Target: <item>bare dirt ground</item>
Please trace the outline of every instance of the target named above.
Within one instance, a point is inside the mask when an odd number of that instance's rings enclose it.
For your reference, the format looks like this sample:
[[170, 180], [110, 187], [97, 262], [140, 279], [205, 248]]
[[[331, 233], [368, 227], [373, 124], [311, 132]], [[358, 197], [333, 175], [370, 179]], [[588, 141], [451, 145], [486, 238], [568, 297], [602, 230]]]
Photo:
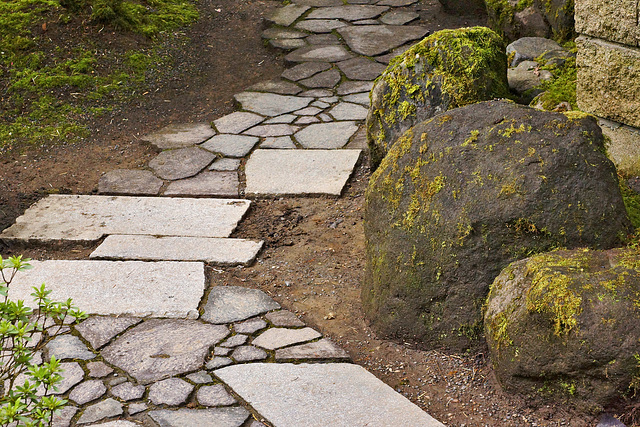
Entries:
[[[502, 392], [493, 376], [486, 353], [456, 355], [437, 350], [422, 351], [376, 336], [363, 316], [359, 296], [364, 267], [363, 202], [369, 172], [365, 158], [341, 198], [289, 198], [256, 201], [246, 219], [235, 233], [237, 237], [265, 239], [265, 248], [254, 266], [247, 268], [209, 268], [213, 285], [236, 285], [260, 288], [347, 349], [352, 358], [441, 421], [450, 426], [596, 426], [597, 418], [577, 413], [563, 403], [534, 408], [522, 399]], [[154, 83], [148, 94], [93, 124], [93, 137], [75, 145], [54, 146], [6, 153], [0, 156], [0, 229], [7, 227], [33, 202], [51, 192], [86, 194], [95, 193], [100, 175], [111, 169], [141, 167], [155, 154], [150, 147], [139, 142], [138, 137], [170, 123], [211, 121], [233, 110], [233, 94], [254, 83], [276, 77], [284, 68], [281, 54], [265, 48], [260, 39], [262, 17], [281, 4], [275, 1], [241, 0], [230, 1], [203, 0], [199, 3], [202, 19], [184, 35], [169, 43], [168, 49], [176, 58], [176, 67], [164, 78]], [[423, 24], [434, 30], [480, 24], [486, 19], [482, 14], [459, 16], [446, 14], [435, 0], [424, 0], [417, 6]], [[33, 258], [84, 258], [91, 248], [79, 247], [33, 249], [3, 246], [0, 242], [0, 252], [4, 255], [23, 253]], [[609, 408], [617, 415], [628, 411], [622, 402], [617, 408]]]

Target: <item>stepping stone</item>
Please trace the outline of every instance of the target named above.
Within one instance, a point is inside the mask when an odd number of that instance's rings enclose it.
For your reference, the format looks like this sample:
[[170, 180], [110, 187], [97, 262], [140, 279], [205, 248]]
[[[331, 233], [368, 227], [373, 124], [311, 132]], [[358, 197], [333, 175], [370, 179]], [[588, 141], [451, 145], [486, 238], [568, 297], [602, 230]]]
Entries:
[[[295, 95], [303, 91], [302, 89], [296, 85], [292, 83], [281, 80], [272, 80], [270, 81], [266, 81], [255, 84], [246, 89], [247, 91], [268, 92], [284, 95]], [[297, 46], [296, 48], [302, 47], [306, 45], [306, 42], [299, 40], [302, 44], [301, 46]]]
[[277, 116], [269, 119], [264, 122], [266, 124], [289, 124], [293, 122], [295, 120], [296, 116], [292, 114], [282, 114], [284, 115]]
[[186, 378], [193, 382], [197, 384], [202, 384], [209, 383], [213, 381], [212, 377], [207, 373], [204, 371], [200, 371], [193, 373], [186, 376]]
[[64, 362], [60, 364], [62, 380], [57, 386], [58, 390], [50, 393], [57, 395], [64, 394], [74, 386], [82, 381], [84, 376], [84, 372], [81, 366], [76, 362]]
[[299, 96], [304, 97], [310, 97], [317, 98], [328, 97], [333, 95], [333, 92], [326, 89], [311, 89], [313, 90], [306, 91], [300, 94]]
[[190, 147], [174, 150], [164, 151], [148, 163], [150, 168], [162, 179], [173, 180], [187, 178], [195, 175], [206, 167], [215, 159], [215, 155], [197, 147]]
[[353, 80], [374, 80], [378, 77], [385, 71], [386, 67], [380, 63], [361, 57], [359, 58], [354, 58], [346, 61], [340, 62], [337, 65], [347, 78]]
[[79, 405], [82, 405], [91, 401], [97, 399], [101, 397], [105, 394], [107, 390], [105, 386], [102, 381], [98, 380], [90, 380], [79, 384], [71, 391], [68, 398]]
[[[148, 407], [146, 403], [132, 403], [128, 405], [128, 411], [129, 415], [134, 415], [140, 412], [142, 412], [149, 408]], [[137, 424], [136, 427], [140, 427]]]
[[93, 259], [111, 259], [157, 261], [200, 261], [225, 266], [249, 265], [254, 261], [264, 242], [240, 239], [222, 238], [199, 238], [140, 236], [124, 235], [113, 235], [107, 237], [103, 243], [89, 256]]
[[245, 169], [247, 184], [246, 193], [255, 196], [284, 195], [304, 195], [325, 194], [339, 196], [360, 156], [360, 150], [264, 150], [260, 149], [255, 151], [249, 159]]
[[210, 370], [217, 369], [221, 367], [227, 366], [233, 363], [233, 362], [230, 358], [224, 357], [215, 357], [209, 361], [205, 366], [205, 368]]
[[418, 2], [418, 0], [382, 0], [378, 2], [375, 4], [383, 6], [399, 7], [403, 7], [408, 6], [414, 4]]
[[98, 185], [98, 192], [102, 194], [139, 195], [149, 195], [154, 196], [158, 194], [164, 182], [155, 176], [151, 171], [139, 170], [118, 169], [105, 173], [100, 179]]
[[348, 21], [354, 21], [375, 18], [386, 12], [389, 8], [384, 6], [356, 5], [349, 5], [345, 6], [340, 6], [320, 8], [316, 9], [307, 15], [306, 19], [340, 19]]
[[[124, 420], [116, 420], [107, 422], [103, 423], [97, 424], [92, 424], [92, 426], [109, 427], [139, 427], [140, 425], [133, 422], [128, 421]], [[129, 414], [133, 415], [135, 412], [132, 413], [129, 409]]]
[[214, 356], [228, 356], [232, 349], [218, 346], [214, 348]]
[[102, 362], [89, 362], [86, 366], [89, 371], [89, 377], [96, 378], [102, 378], [107, 376], [113, 372], [113, 369], [108, 366]]
[[222, 117], [214, 121], [214, 125], [219, 132], [223, 134], [238, 134], [247, 129], [260, 123], [264, 120], [264, 117], [248, 112], [235, 112]]
[[194, 389], [194, 386], [183, 380], [178, 378], [170, 378], [152, 384], [149, 389], [149, 399], [153, 404], [162, 405], [160, 404], [175, 406], [185, 403], [192, 390]]
[[89, 351], [84, 343], [76, 336], [66, 334], [57, 336], [46, 345], [47, 353], [46, 361], [54, 357], [58, 360], [71, 359], [91, 360], [97, 356], [93, 352]]
[[78, 410], [78, 408], [74, 406], [68, 404], [61, 409], [55, 412], [53, 418], [52, 427], [66, 427], [70, 426], [71, 421], [74, 416]]
[[368, 113], [368, 109], [360, 105], [346, 102], [340, 102], [327, 112], [337, 120], [365, 120]]
[[280, 308], [280, 305], [263, 292], [259, 290], [233, 286], [217, 286], [212, 288], [206, 304], [204, 308], [204, 313], [201, 317], [204, 321], [215, 324], [223, 324], [240, 321]]
[[[243, 109], [271, 117], [291, 112], [305, 107], [311, 102], [310, 100], [294, 96], [288, 96], [268, 93], [252, 92], [242, 92], [233, 96], [240, 103]], [[296, 49], [292, 54], [298, 51]]]
[[263, 329], [268, 325], [265, 321], [259, 318], [253, 318], [234, 325], [234, 330], [236, 333], [251, 334], [255, 333], [259, 330]]
[[300, 128], [296, 126], [292, 126], [288, 124], [268, 124], [254, 127], [244, 132], [245, 134], [250, 135], [262, 137], [271, 137], [292, 135], [294, 133]]
[[200, 405], [211, 407], [232, 405], [238, 402], [227, 392], [227, 391], [222, 384], [216, 384], [216, 385], [200, 387], [197, 393], [197, 400]]
[[[274, 39], [269, 41], [269, 44], [273, 47], [277, 49], [288, 50], [292, 50], [307, 46], [307, 42], [302, 39]], [[285, 92], [275, 91], [272, 92], [281, 93]]]
[[317, 118], [312, 116], [303, 116], [296, 120], [296, 124], [303, 125], [317, 123], [321, 122], [319, 121], [321, 120]]
[[340, 41], [337, 36], [333, 34], [326, 33], [324, 34], [315, 34], [308, 36], [305, 40], [311, 45], [341, 45]]
[[167, 126], [159, 131], [142, 137], [141, 139], [154, 145], [160, 149], [171, 149], [191, 146], [202, 142], [214, 135], [215, 132], [208, 123], [198, 123], [196, 124], [176, 124]]
[[203, 172], [192, 178], [185, 179], [171, 182], [163, 194], [166, 196], [199, 196], [222, 197], [238, 197], [239, 180], [237, 172]]
[[309, 88], [332, 88], [337, 85], [340, 81], [342, 77], [338, 70], [331, 70], [325, 71], [318, 74], [309, 78], [304, 79], [300, 81], [301, 84]]
[[281, 427], [298, 427], [355, 426], [434, 427], [443, 425], [360, 366], [340, 363], [319, 364], [257, 363], [230, 366], [216, 370], [215, 374], [246, 402], [272, 424]]
[[263, 350], [253, 346], [247, 345], [245, 346], [241, 346], [235, 349], [231, 355], [234, 360], [241, 363], [245, 362], [249, 362], [263, 360], [268, 357], [267, 353]]
[[80, 424], [86, 424], [95, 422], [106, 418], [118, 416], [123, 414], [123, 409], [121, 403], [112, 398], [109, 398], [105, 400], [90, 406], [86, 408], [77, 423]]
[[120, 399], [124, 401], [127, 401], [139, 399], [143, 396], [145, 391], [145, 387], [141, 385], [137, 385], [137, 386], [130, 382], [125, 382], [123, 383], [111, 388], [111, 394]]
[[262, 32], [262, 38], [267, 39], [296, 39], [303, 38], [308, 36], [308, 34], [303, 32], [287, 29], [273, 27], [266, 30]]
[[311, 343], [294, 346], [276, 350], [275, 361], [284, 361], [298, 359], [333, 359], [350, 360], [349, 356], [346, 352], [327, 338]]
[[274, 11], [272, 15], [266, 18], [266, 21], [281, 26], [286, 27], [290, 26], [301, 16], [308, 10], [311, 8], [303, 5], [290, 4], [285, 6]]
[[354, 103], [362, 105], [368, 108], [370, 104], [370, 98], [369, 93], [358, 93], [354, 94], [348, 95], [342, 98], [345, 101]]
[[323, 335], [309, 327], [301, 329], [273, 328], [267, 330], [253, 340], [253, 345], [270, 350], [274, 350], [283, 347], [308, 341], [319, 338]]
[[295, 0], [294, 3], [301, 5], [305, 5], [315, 7], [321, 7], [338, 6], [343, 4], [344, 3], [340, 0]]
[[237, 347], [246, 343], [248, 336], [243, 334], [237, 334], [227, 339], [227, 340], [220, 344], [220, 346], [227, 348], [232, 348]]
[[323, 109], [327, 108], [331, 105], [330, 104], [320, 101], [316, 101], [312, 103], [311, 106]]
[[149, 263], [138, 261], [114, 261], [52, 260], [50, 261], [30, 261], [33, 268], [15, 277], [9, 292], [9, 297], [14, 300], [22, 299], [31, 304], [33, 287], [46, 283], [47, 289], [52, 291], [50, 297], [55, 301], [63, 301], [72, 297], [74, 305], [89, 314], [146, 316], [180, 318], [198, 318], [198, 306], [204, 292], [205, 279], [203, 262], [163, 262]]
[[376, 20], [374, 20], [368, 19], [370, 20], [366, 20], [356, 21], [352, 22], [353, 25], [377, 25], [381, 24]]
[[179, 409], [174, 411], [165, 409], [163, 410], [150, 411], [149, 416], [161, 427], [179, 427], [202, 426], [229, 427], [241, 427], [250, 416], [250, 412], [241, 407], [229, 407], [225, 408], [195, 409]]
[[279, 327], [304, 327], [305, 325], [296, 315], [289, 311], [285, 310], [281, 310], [279, 311], [271, 312], [265, 315], [266, 319], [270, 321], [274, 326]]
[[404, 25], [417, 19], [419, 19], [419, 14], [414, 12], [402, 11], [393, 10], [383, 15], [380, 20], [383, 24], [392, 25]]
[[205, 142], [201, 147], [210, 151], [219, 153], [225, 156], [240, 158], [249, 153], [259, 140], [257, 137], [242, 135], [228, 135], [224, 134], [222, 135], [217, 135]]
[[422, 38], [429, 33], [428, 29], [416, 26], [399, 26], [376, 25], [372, 26], [356, 26], [341, 28], [337, 30], [343, 37], [348, 46], [355, 52], [365, 56], [373, 56], [380, 55], [404, 44], [409, 41], [417, 40]]
[[267, 138], [260, 146], [260, 148], [267, 149], [295, 149], [296, 147], [292, 140], [290, 136], [282, 136], [284, 137]]
[[305, 116], [313, 116], [318, 114], [322, 112], [323, 110], [316, 107], [308, 107], [306, 108], [295, 112], [296, 115]]
[[241, 159], [227, 158], [217, 159], [210, 167], [209, 170], [214, 171], [235, 171], [239, 169], [241, 161]]
[[295, 27], [299, 29], [315, 33], [329, 33], [335, 29], [347, 26], [348, 24], [344, 22], [337, 19], [323, 20], [317, 19], [319, 20], [305, 20], [298, 23]]
[[102, 351], [102, 355], [107, 362], [122, 369], [137, 380], [141, 384], [147, 384], [187, 372], [197, 370], [203, 365], [210, 348], [225, 338], [229, 333], [228, 327], [208, 324], [190, 320], [168, 320], [152, 319], [141, 324], [128, 331]]
[[[354, 56], [346, 50], [343, 46], [330, 45], [326, 46], [311, 46], [298, 49], [285, 56], [285, 60], [291, 62], [336, 62], [346, 60], [351, 58]], [[295, 111], [293, 110], [289, 110], [285, 112]]]
[[375, 57], [375, 60], [383, 64], [388, 65], [392, 59], [399, 55], [400, 55], [407, 51], [413, 44], [409, 43], [398, 48], [394, 49], [389, 53], [388, 54]]
[[356, 93], [367, 92], [371, 91], [373, 87], [373, 82], [369, 81], [344, 81], [337, 89], [338, 95], [347, 95]]
[[310, 125], [295, 134], [295, 138], [304, 148], [327, 149], [335, 149], [343, 147], [348, 141], [354, 133], [358, 130], [359, 126], [354, 121], [346, 121], [344, 122], [338, 122], [315, 124]]
[[[74, 327], [82, 336], [86, 340], [90, 343], [93, 348], [97, 350], [106, 344], [115, 336], [119, 334], [128, 328], [141, 322], [142, 319], [130, 317], [116, 317], [94, 316], [85, 320]], [[103, 369], [101, 366], [99, 369]]]
[[321, 121], [326, 122], [332, 122], [334, 121], [332, 117], [331, 117], [327, 114], [323, 113], [318, 116], [321, 120]]

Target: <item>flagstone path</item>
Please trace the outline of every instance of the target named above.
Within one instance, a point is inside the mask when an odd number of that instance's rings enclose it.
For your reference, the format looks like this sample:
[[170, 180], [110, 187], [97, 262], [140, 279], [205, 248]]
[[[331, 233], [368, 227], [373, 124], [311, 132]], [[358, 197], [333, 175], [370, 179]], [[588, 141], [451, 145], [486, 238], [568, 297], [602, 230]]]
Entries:
[[263, 242], [229, 238], [251, 205], [245, 197], [329, 195], [339, 197], [366, 145], [362, 124], [367, 115], [370, 89], [391, 58], [428, 33], [426, 29], [412, 24], [419, 16], [408, 7], [418, 0], [355, 0], [346, 5], [340, 0], [294, 0], [267, 18], [271, 25], [262, 36], [273, 47], [289, 51], [285, 60], [293, 65], [276, 80], [259, 83], [234, 96], [240, 109], [209, 124], [173, 124], [144, 138], [162, 151], [142, 170], [118, 170], [107, 173], [99, 181], [99, 196], [50, 196], [37, 203], [0, 235], [3, 240], [41, 244], [63, 241], [101, 243], [86, 261], [33, 261], [34, 268], [17, 276], [10, 289], [11, 298], [30, 300], [30, 287], [46, 283], [56, 301], [70, 298], [92, 316], [77, 325], [63, 326], [62, 335], [52, 340], [38, 357], [62, 359], [65, 379], [57, 392], [70, 402], [53, 425], [149, 426], [280, 427], [436, 426], [441, 424], [360, 366], [351, 364], [348, 354], [258, 289], [227, 286], [209, 288], [205, 275], [205, 265], [251, 265]]

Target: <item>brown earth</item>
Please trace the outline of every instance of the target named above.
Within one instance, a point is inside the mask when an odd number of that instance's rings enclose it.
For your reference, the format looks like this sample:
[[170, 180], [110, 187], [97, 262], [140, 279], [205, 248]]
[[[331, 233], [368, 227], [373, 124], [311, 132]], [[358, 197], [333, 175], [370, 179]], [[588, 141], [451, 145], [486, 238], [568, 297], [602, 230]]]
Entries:
[[[342, 198], [290, 198], [255, 201], [247, 218], [234, 235], [239, 237], [265, 239], [266, 245], [256, 264], [249, 268], [209, 268], [213, 285], [236, 285], [260, 288], [347, 349], [354, 361], [362, 365], [438, 419], [450, 426], [595, 426], [598, 418], [579, 414], [562, 403], [532, 409], [525, 400], [502, 392], [492, 374], [486, 352], [458, 355], [439, 350], [421, 351], [376, 336], [363, 317], [359, 296], [364, 266], [364, 242], [362, 220], [364, 193], [369, 174], [365, 159], [358, 168]], [[264, 47], [260, 38], [263, 16], [280, 5], [277, 1], [239, 0], [219, 3], [206, 0], [199, 3], [202, 17], [185, 35], [169, 43], [168, 50], [174, 55], [176, 66], [143, 96], [92, 124], [92, 137], [78, 144], [53, 146], [5, 153], [0, 156], [0, 229], [7, 227], [33, 202], [51, 192], [82, 194], [96, 193], [99, 176], [112, 169], [142, 167], [156, 152], [138, 140], [140, 136], [170, 123], [211, 121], [233, 110], [233, 94], [256, 82], [277, 77], [284, 68], [282, 55]], [[423, 24], [434, 30], [481, 24], [487, 19], [483, 15], [457, 16], [446, 14], [436, 0], [424, 0], [417, 6]], [[5, 247], [0, 242], [0, 252], [4, 255], [23, 253], [32, 258], [84, 258], [91, 249], [86, 247], [48, 248]], [[613, 414], [632, 416], [632, 405], [621, 402], [617, 408], [610, 408]]]

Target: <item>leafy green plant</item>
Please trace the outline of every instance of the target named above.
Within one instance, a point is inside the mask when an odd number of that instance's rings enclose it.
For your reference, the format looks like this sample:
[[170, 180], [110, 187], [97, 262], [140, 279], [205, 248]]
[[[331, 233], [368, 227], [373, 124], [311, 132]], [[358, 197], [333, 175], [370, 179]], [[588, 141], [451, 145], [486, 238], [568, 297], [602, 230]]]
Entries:
[[68, 402], [50, 394], [62, 380], [60, 362], [53, 357], [47, 362], [37, 363], [36, 353], [53, 337], [57, 335], [66, 319], [70, 316], [76, 320], [87, 318], [85, 314], [72, 305], [71, 298], [64, 302], [54, 302], [49, 298], [50, 290], [46, 290], [44, 284], [35, 288], [32, 294], [37, 307], [35, 311], [27, 307], [22, 299], [15, 302], [9, 299], [9, 286], [17, 273], [31, 268], [28, 261], [20, 256], [3, 259], [0, 255], [0, 425], [33, 426], [44, 426], [51, 425], [55, 411], [60, 409]]

